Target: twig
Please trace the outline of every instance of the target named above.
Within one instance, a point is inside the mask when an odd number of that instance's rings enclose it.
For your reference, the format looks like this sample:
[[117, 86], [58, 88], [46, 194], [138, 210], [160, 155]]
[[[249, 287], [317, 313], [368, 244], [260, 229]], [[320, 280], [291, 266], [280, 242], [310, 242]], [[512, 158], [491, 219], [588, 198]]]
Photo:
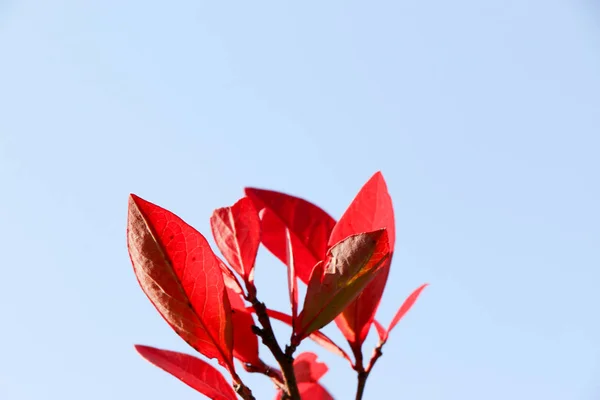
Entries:
[[355, 362], [353, 366], [354, 369], [357, 373], [357, 387], [355, 400], [361, 400], [364, 392], [366, 381], [368, 377], [368, 372], [364, 370], [362, 350], [361, 345], [357, 345], [354, 343], [349, 343], [355, 358]]
[[262, 364], [257, 366], [252, 364], [244, 364], [244, 368], [247, 372], [252, 373], [257, 373], [262, 374], [270, 378], [278, 389], [285, 390], [285, 386], [282, 374], [279, 370], [273, 368], [261, 361]]
[[375, 348], [372, 355], [368, 365], [365, 370], [363, 364], [362, 353], [361, 351], [355, 352], [356, 362], [355, 368], [354, 368], [357, 372], [357, 388], [355, 400], [361, 400], [363, 396], [367, 380], [369, 375], [378, 359], [382, 356], [382, 348], [385, 342], [380, 342]]
[[249, 300], [252, 304], [262, 329], [253, 325], [253, 331], [257, 336], [261, 337], [263, 343], [271, 352], [281, 368], [285, 387], [283, 399], [296, 400], [301, 400], [295, 375], [293, 365], [294, 360], [292, 355], [295, 350], [295, 346], [287, 346], [285, 353], [280, 347], [274, 334], [269, 317], [268, 317], [265, 304], [261, 302], [254, 296], [250, 296]]
[[385, 343], [386, 342], [380, 342], [374, 350], [369, 363], [366, 369], [367, 372], [370, 373], [375, 364], [379, 358], [383, 355], [382, 350], [382, 348]]
[[252, 393], [252, 391], [243, 383], [238, 375], [234, 373], [233, 375], [234, 385], [233, 385], [235, 392], [239, 394], [244, 400], [256, 400]]
[[358, 380], [356, 395], [355, 399], [357, 400], [361, 400], [363, 396], [367, 378], [368, 378], [369, 372], [363, 370], [357, 373], [357, 382]]

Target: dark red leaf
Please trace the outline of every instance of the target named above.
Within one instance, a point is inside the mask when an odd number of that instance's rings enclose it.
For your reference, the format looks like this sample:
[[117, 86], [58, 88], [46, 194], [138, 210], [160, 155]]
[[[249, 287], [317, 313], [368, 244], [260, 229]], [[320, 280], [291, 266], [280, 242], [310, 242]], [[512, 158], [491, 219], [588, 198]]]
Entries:
[[334, 228], [329, 239], [329, 244], [332, 245], [351, 235], [386, 228], [388, 233], [390, 249], [391, 254], [381, 272], [345, 310], [336, 320], [336, 323], [348, 341], [356, 348], [361, 346], [368, 333], [385, 288], [394, 247], [395, 239], [395, 226], [392, 202], [383, 176], [379, 171], [364, 185]]
[[326, 325], [339, 315], [350, 302], [358, 296], [368, 283], [372, 280], [385, 264], [390, 255], [387, 233], [385, 228], [377, 231], [362, 233], [348, 237], [337, 244], [330, 249], [325, 260], [317, 264], [313, 271], [308, 285], [303, 308], [294, 327], [294, 336], [298, 341]]
[[253, 332], [251, 327], [255, 324], [253, 318], [252, 313], [247, 310], [244, 302], [238, 293], [227, 287], [229, 300], [231, 304], [234, 340], [233, 341], [233, 356], [243, 363], [247, 363], [256, 366], [263, 365], [259, 357], [259, 345], [257, 336]]
[[390, 324], [385, 334], [383, 342], [387, 341], [388, 336], [391, 331], [404, 316], [412, 307], [418, 298], [421, 293], [429, 284], [424, 284], [418, 288], [412, 293], [407, 298], [401, 306], [395, 315]]
[[159, 312], [174, 330], [190, 345], [208, 358], [216, 358], [219, 363], [233, 372], [233, 360], [232, 356], [233, 336], [230, 306], [226, 292], [219, 260], [213, 253], [204, 237], [197, 231], [174, 214], [132, 194], [129, 199], [128, 230], [128, 248], [135, 274], [142, 289]]
[[[352, 365], [352, 361], [347, 353], [327, 336], [320, 331], [315, 331], [308, 337], [316, 343], [320, 345], [327, 350], [346, 359]], [[292, 321], [292, 317], [289, 315], [275, 310], [267, 309], [267, 313], [270, 317], [286, 324], [293, 327]]]
[[253, 282], [254, 265], [260, 241], [260, 222], [257, 211], [249, 198], [245, 197], [240, 200], [230, 207], [226, 207], [215, 210], [210, 221], [213, 234], [216, 243], [225, 258], [235, 271], [243, 277], [246, 281]]
[[204, 361], [190, 355], [141, 345], [136, 345], [135, 347], [142, 357], [151, 363], [174, 376], [189, 386], [211, 399], [216, 400], [236, 400], [237, 397], [231, 386], [225, 379], [222, 374], [209, 364]]
[[297, 277], [306, 284], [308, 282], [311, 272], [316, 263], [325, 257], [328, 247], [327, 243], [331, 232], [335, 224], [335, 220], [319, 207], [303, 199], [282, 193], [273, 191], [251, 188], [246, 188], [245, 193], [254, 203], [257, 209], [266, 209], [270, 211], [262, 215], [261, 223], [262, 235], [261, 239], [266, 248], [287, 265], [287, 250], [285, 236], [285, 228], [289, 228], [291, 235], [291, 243], [294, 250], [294, 263]]
[[309, 352], [304, 352], [297, 356], [294, 362], [295, 375], [298, 383], [316, 382], [329, 370], [325, 363], [317, 361], [318, 357], [315, 353]]

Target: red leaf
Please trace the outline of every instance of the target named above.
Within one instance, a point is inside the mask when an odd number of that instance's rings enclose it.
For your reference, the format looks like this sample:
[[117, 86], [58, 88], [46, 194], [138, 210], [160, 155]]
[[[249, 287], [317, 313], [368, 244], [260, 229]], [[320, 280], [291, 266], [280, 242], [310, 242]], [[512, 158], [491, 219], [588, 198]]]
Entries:
[[135, 347], [142, 357], [151, 363], [174, 376], [189, 386], [213, 400], [236, 400], [237, 397], [231, 386], [225, 379], [222, 374], [209, 364], [204, 361], [190, 355], [141, 345], [136, 345]]
[[343, 311], [346, 306], [356, 298], [365, 287], [376, 275], [386, 263], [390, 255], [387, 232], [383, 229], [376, 231], [363, 233], [351, 236], [338, 243], [330, 249], [324, 262], [318, 263], [312, 273], [307, 289], [303, 309], [298, 318], [294, 333], [295, 338], [298, 342], [313, 332], [321, 328], [330, 322]]
[[391, 331], [404, 316], [412, 307], [418, 298], [421, 293], [429, 284], [424, 284], [418, 288], [412, 293], [408, 296], [395, 315], [386, 332], [384, 338], [383, 342], [387, 341], [388, 336]]
[[304, 352], [297, 356], [294, 362], [295, 375], [298, 383], [316, 382], [329, 370], [325, 363], [316, 361], [318, 357], [315, 353], [309, 352]]
[[227, 289], [233, 291], [239, 295], [244, 295], [244, 292], [239, 282], [236, 277], [223, 261], [219, 259], [220, 266], [223, 273], [223, 277], [224, 283]]
[[260, 222], [257, 211], [249, 198], [245, 197], [240, 200], [230, 207], [226, 207], [215, 210], [210, 220], [213, 234], [216, 243], [225, 258], [238, 274], [240, 274], [247, 282], [253, 282], [254, 265], [260, 241]]
[[233, 356], [243, 363], [251, 364], [255, 366], [261, 366], [262, 362], [259, 357], [259, 345], [257, 336], [253, 332], [251, 327], [255, 324], [252, 313], [247, 310], [244, 302], [238, 293], [233, 289], [227, 288], [228, 297], [231, 304], [232, 312], [233, 333], [234, 337], [233, 342]]
[[289, 228], [291, 235], [291, 241], [294, 251], [294, 263], [297, 277], [306, 284], [310, 277], [311, 272], [316, 263], [324, 258], [328, 249], [327, 241], [335, 224], [335, 220], [319, 207], [303, 199], [282, 193], [273, 191], [251, 188], [246, 188], [245, 193], [254, 203], [257, 209], [267, 209], [271, 211], [262, 215], [262, 242], [268, 250], [283, 262], [287, 264], [287, 251], [285, 237], [285, 228]]
[[385, 341], [387, 337], [387, 332], [385, 328], [383, 327], [381, 323], [380, 323], [376, 320], [374, 320], [373, 323], [375, 326], [378, 336], [380, 342], [385, 342]]
[[209, 358], [216, 358], [219, 363], [233, 372], [233, 361], [232, 357], [233, 337], [230, 306], [226, 292], [219, 260], [213, 253], [204, 237], [197, 231], [174, 214], [132, 194], [129, 199], [128, 229], [128, 248], [135, 274], [142, 289], [162, 316], [177, 333], [181, 337], [195, 349]]
[[[299, 383], [298, 386], [301, 398], [304, 400], [334, 400], [334, 399], [323, 386], [317, 383]], [[282, 400], [282, 393], [280, 389], [276, 395], [275, 400]]]
[[[317, 361], [317, 355], [310, 352], [306, 352], [297, 356], [294, 362], [294, 370], [300, 394], [302, 399], [311, 400], [333, 400], [333, 398], [324, 387], [319, 384], [318, 381], [328, 370], [326, 364]], [[282, 391], [278, 391], [275, 399], [281, 399], [282, 395]]]
[[300, 394], [302, 399], [307, 400], [335, 400], [323, 386], [317, 383], [302, 383], [298, 385]]
[[395, 242], [395, 226], [392, 202], [383, 175], [378, 171], [362, 188], [334, 228], [329, 239], [329, 245], [332, 245], [351, 235], [386, 228], [388, 233], [390, 250], [391, 254], [380, 273], [344, 311], [336, 320], [336, 324], [354, 348], [361, 346], [367, 335], [380, 302], [386, 284]]
[[[347, 353], [327, 336], [320, 331], [316, 331], [309, 335], [309, 339], [320, 345], [327, 350], [346, 359], [352, 364], [352, 360]], [[289, 315], [275, 310], [267, 309], [267, 313], [270, 317], [280, 321], [290, 326], [293, 326], [292, 321], [292, 317]]]
[[290, 232], [288, 228], [285, 229], [286, 239], [286, 245], [287, 251], [286, 253], [288, 269], [288, 287], [289, 291], [292, 314], [292, 326], [294, 325], [298, 314], [298, 296], [297, 279], [295, 265], [293, 255], [294, 254], [293, 249], [291, 236]]

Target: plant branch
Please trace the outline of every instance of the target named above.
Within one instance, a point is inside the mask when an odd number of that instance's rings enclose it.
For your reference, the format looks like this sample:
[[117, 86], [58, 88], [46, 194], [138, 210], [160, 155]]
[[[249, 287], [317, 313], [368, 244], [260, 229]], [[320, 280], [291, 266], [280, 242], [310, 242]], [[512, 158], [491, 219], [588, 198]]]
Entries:
[[351, 349], [353, 353], [355, 358], [355, 362], [353, 366], [354, 369], [357, 373], [357, 388], [356, 393], [355, 400], [361, 400], [363, 395], [366, 383], [367, 378], [369, 373], [365, 369], [363, 363], [362, 346], [355, 343], [350, 343]]
[[367, 378], [368, 378], [369, 372], [363, 370], [357, 373], [357, 389], [356, 393], [355, 400], [361, 400], [363, 396]]
[[258, 366], [251, 364], [244, 364], [244, 368], [247, 372], [252, 373], [257, 373], [262, 374], [270, 378], [278, 389], [285, 390], [285, 386], [282, 374], [279, 370], [275, 369], [264, 363]]
[[375, 364], [379, 358], [383, 355], [382, 350], [382, 348], [385, 343], [386, 342], [380, 342], [374, 350], [369, 363], [366, 369], [367, 372], [370, 373]]
[[287, 346], [285, 352], [281, 348], [274, 334], [265, 304], [259, 301], [255, 295], [248, 299], [251, 302], [257, 316], [258, 320], [262, 327], [253, 326], [253, 331], [257, 336], [261, 337], [263, 343], [271, 352], [281, 368], [285, 387], [283, 399], [301, 400], [295, 375], [293, 364], [294, 360], [292, 355], [295, 350], [295, 346]]
[[240, 378], [237, 374], [233, 373], [233, 377], [234, 383], [233, 387], [236, 393], [245, 400], [256, 400], [252, 393], [252, 391], [242, 382]]
[[382, 348], [385, 342], [380, 342], [375, 348], [372, 355], [368, 365], [365, 370], [363, 365], [362, 352], [354, 352], [357, 360], [355, 367], [356, 372], [357, 370], [357, 388], [355, 400], [361, 400], [363, 396], [366, 384], [368, 377], [377, 361], [382, 355]]

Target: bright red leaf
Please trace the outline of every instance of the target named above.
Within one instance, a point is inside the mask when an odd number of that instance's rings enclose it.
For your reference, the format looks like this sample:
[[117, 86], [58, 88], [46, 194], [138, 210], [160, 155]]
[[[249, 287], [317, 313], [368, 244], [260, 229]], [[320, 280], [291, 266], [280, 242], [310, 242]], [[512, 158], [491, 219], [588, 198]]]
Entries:
[[352, 344], [353, 348], [359, 348], [365, 340], [380, 302], [386, 284], [395, 242], [395, 225], [392, 201], [382, 174], [378, 171], [361, 189], [342, 217], [335, 226], [329, 239], [329, 245], [333, 245], [351, 235], [386, 228], [389, 239], [390, 255], [380, 273], [344, 311], [340, 316], [336, 318], [336, 323], [348, 341]]
[[227, 266], [223, 261], [219, 259], [221, 269], [223, 273], [223, 277], [224, 283], [227, 289], [227, 290], [231, 290], [238, 294], [238, 295], [242, 296], [244, 295], [244, 291], [242, 287], [234, 274]]
[[254, 273], [254, 265], [260, 241], [260, 222], [257, 211], [249, 198], [244, 197], [230, 207], [226, 207], [215, 210], [210, 220], [211, 227], [216, 244], [225, 258], [235, 271], [243, 277], [247, 282], [252, 282]]
[[[319, 383], [299, 383], [298, 386], [299, 393], [302, 400], [334, 400], [333, 396]], [[282, 393], [279, 389], [274, 399], [277, 400], [282, 400]]]
[[296, 275], [302, 282], [307, 283], [310, 277], [311, 272], [316, 263], [324, 258], [328, 249], [328, 239], [336, 221], [319, 207], [303, 199], [282, 193], [273, 191], [251, 188], [246, 188], [245, 193], [254, 203], [257, 209], [266, 209], [270, 212], [263, 213], [261, 221], [262, 242], [268, 250], [283, 262], [287, 264], [287, 245], [285, 228], [289, 228], [291, 239], [291, 244], [294, 252], [293, 256]]
[[297, 278], [295, 265], [293, 253], [294, 253], [291, 234], [288, 228], [285, 229], [286, 239], [286, 244], [287, 252], [286, 252], [288, 271], [288, 286], [291, 306], [292, 314], [292, 325], [294, 325], [297, 317], [298, 309], [298, 295]]
[[329, 370], [325, 363], [317, 361], [318, 357], [315, 353], [309, 352], [304, 352], [297, 356], [294, 362], [294, 369], [296, 378], [298, 383], [311, 382], [316, 382]]
[[[309, 335], [309, 339], [320, 345], [327, 350], [346, 359], [352, 365], [352, 361], [347, 353], [327, 336], [322, 332], [318, 330]], [[270, 317], [286, 324], [293, 328], [292, 317], [289, 315], [275, 310], [267, 309], [267, 313]]]
[[386, 334], [387, 332], [383, 325], [376, 320], [374, 320], [373, 323], [376, 329], [378, 336], [380, 342], [384, 342], [386, 338]]
[[238, 293], [234, 290], [228, 287], [227, 291], [232, 310], [232, 318], [234, 339], [233, 340], [233, 356], [243, 363], [251, 364], [255, 366], [259, 366], [263, 364], [259, 357], [259, 345], [257, 336], [253, 332], [251, 328], [255, 323], [251, 312], [247, 310], [244, 302]]
[[323, 386], [318, 383], [302, 383], [298, 385], [298, 386], [301, 397], [304, 400], [335, 400], [331, 395]]
[[233, 336], [230, 306], [226, 292], [219, 260], [213, 253], [204, 237], [197, 231], [174, 214], [132, 194], [129, 199], [128, 228], [127, 227], [128, 248], [135, 274], [142, 289], [159, 312], [174, 330], [190, 345], [208, 358], [216, 358], [220, 364], [233, 371], [233, 360], [232, 356]]
[[390, 251], [386, 229], [357, 234], [346, 238], [330, 249], [325, 260], [317, 264], [312, 273], [307, 289], [303, 309], [294, 328], [295, 339], [299, 341], [313, 332], [321, 328], [337, 317], [351, 301], [356, 298], [365, 287], [376, 275], [386, 263], [390, 255]]
[[380, 339], [383, 342], [387, 341], [390, 332], [412, 307], [418, 298], [421, 293], [429, 284], [423, 284], [412, 293], [408, 296], [399, 309], [392, 320], [388, 328], [385, 332], [382, 340], [380, 335]]
[[[317, 355], [310, 352], [306, 352], [297, 356], [294, 362], [294, 370], [300, 394], [302, 399], [311, 400], [333, 400], [333, 397], [329, 394], [325, 388], [318, 383], [319, 379], [328, 371], [328, 367], [324, 363], [317, 361]], [[275, 398], [276, 399], [282, 399], [282, 392], [279, 390]]]
[[141, 356], [151, 363], [174, 376], [189, 386], [211, 399], [216, 400], [236, 400], [237, 397], [231, 386], [225, 379], [222, 374], [209, 364], [204, 361], [190, 355], [141, 345], [134, 346]]

